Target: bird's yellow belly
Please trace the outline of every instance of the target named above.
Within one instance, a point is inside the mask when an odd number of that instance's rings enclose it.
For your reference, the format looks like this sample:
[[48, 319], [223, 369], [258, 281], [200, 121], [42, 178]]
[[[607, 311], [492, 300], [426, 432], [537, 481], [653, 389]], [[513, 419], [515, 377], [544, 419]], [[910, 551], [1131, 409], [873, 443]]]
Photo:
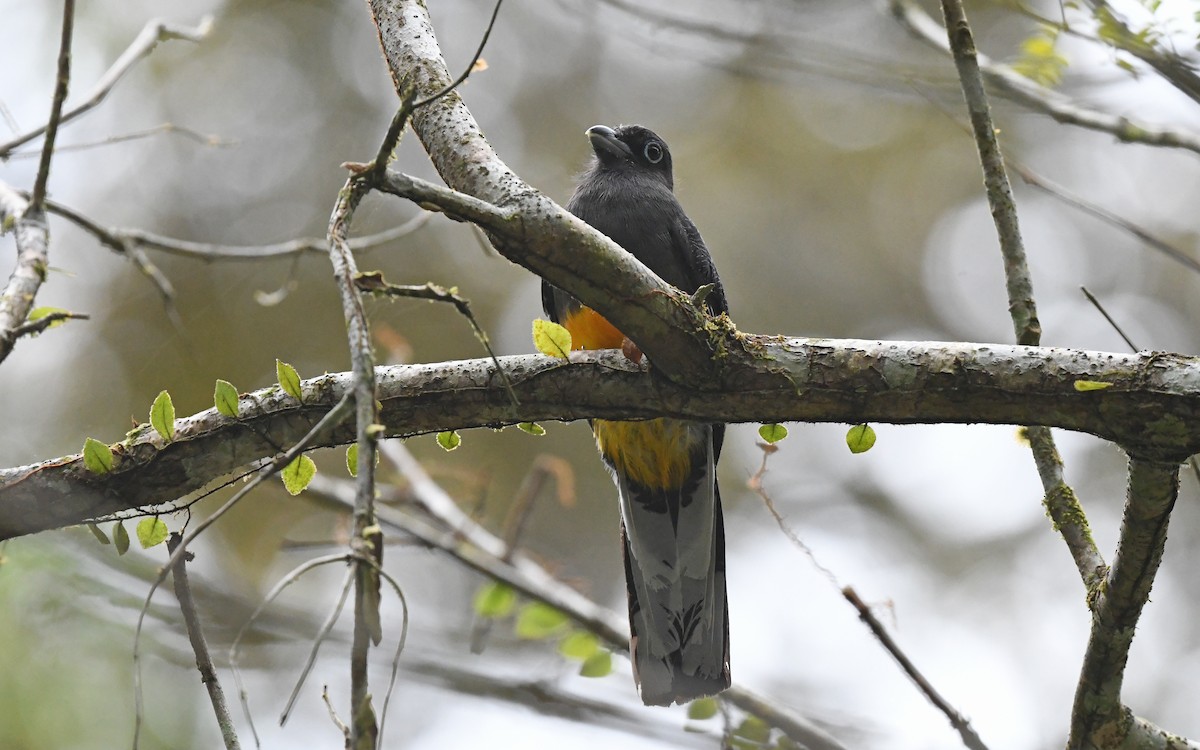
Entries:
[[693, 471], [692, 449], [703, 434], [696, 424], [673, 419], [658, 418], [652, 420], [637, 422], [595, 420], [592, 425], [598, 448], [616, 470], [638, 484], [651, 489], [670, 489], [682, 486]]

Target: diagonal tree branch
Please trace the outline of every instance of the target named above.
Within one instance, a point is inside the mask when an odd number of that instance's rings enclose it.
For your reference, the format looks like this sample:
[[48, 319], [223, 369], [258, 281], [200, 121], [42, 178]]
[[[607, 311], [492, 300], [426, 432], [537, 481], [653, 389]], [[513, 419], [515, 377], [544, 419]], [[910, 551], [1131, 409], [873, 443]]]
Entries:
[[[112, 89], [137, 62], [151, 53], [160, 42], [175, 39], [185, 39], [197, 43], [203, 40], [211, 30], [213, 21], [212, 16], [205, 16], [196, 27], [187, 27], [159, 20], [149, 21], [135, 39], [94, 86], [82, 103], [63, 113], [60, 122], [64, 124], [74, 119], [100, 104]], [[0, 160], [7, 160], [15, 149], [47, 132], [46, 126], [41, 126], [0, 145]]]
[[1196, 748], [1200, 746], [1172, 735], [1136, 717], [1121, 703], [1121, 690], [1124, 672], [1138, 620], [1147, 601], [1165, 546], [1168, 521], [1179, 491], [1179, 464], [1130, 458], [1128, 490], [1118, 549], [1104, 585], [1097, 590], [1093, 607], [1092, 625], [1073, 708], [1068, 750], [1127, 747], [1150, 748]]
[[[1111, 134], [1120, 141], [1144, 144], [1150, 146], [1185, 149], [1200, 154], [1200, 138], [1190, 132], [1145, 122], [1083, 106], [1059, 92], [1042, 86], [1019, 74], [1010, 67], [981, 58], [980, 67], [988, 85], [996, 93], [1035, 112], [1040, 112], [1060, 123]], [[894, 16], [917, 38], [949, 53], [949, 48], [943, 28], [919, 7], [915, 0], [889, 0], [889, 6]]]
[[25, 321], [48, 271], [49, 229], [43, 212], [30, 210], [29, 202], [5, 184], [0, 183], [0, 226], [14, 228], [17, 253], [16, 264], [4, 288], [0, 292], [0, 362], [7, 358], [16, 342], [19, 328]]
[[[450, 187], [508, 216], [508, 232], [491, 238], [497, 250], [508, 259], [526, 267], [605, 315], [620, 330], [632, 332], [634, 341], [668, 377], [711, 382], [715, 345], [702, 309], [600, 233], [524, 182], [495, 153], [457, 92], [451, 92], [414, 112], [411, 124], [440, 175]], [[452, 82], [424, 4], [418, 0], [372, 0], [371, 9], [398, 93], [413, 89], [418, 97], [428, 97], [446, 89]]]

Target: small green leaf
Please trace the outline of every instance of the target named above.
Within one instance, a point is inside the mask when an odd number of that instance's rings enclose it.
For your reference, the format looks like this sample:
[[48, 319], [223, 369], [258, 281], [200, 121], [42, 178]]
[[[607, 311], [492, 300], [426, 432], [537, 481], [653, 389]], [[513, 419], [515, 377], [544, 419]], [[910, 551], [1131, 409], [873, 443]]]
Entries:
[[875, 432], [871, 426], [865, 423], [851, 427], [846, 436], [846, 441], [849, 448], [852, 453], [857, 454], [863, 453], [871, 449], [874, 445], [876, 441], [876, 436]]
[[217, 378], [214, 393], [214, 404], [220, 414], [234, 418], [238, 417], [238, 407], [239, 401], [237, 389], [230, 382]]
[[586, 661], [595, 655], [600, 649], [599, 639], [595, 634], [584, 630], [574, 630], [567, 635], [559, 642], [558, 649], [560, 654], [567, 658], [579, 661]]
[[299, 494], [306, 488], [316, 472], [315, 464], [312, 459], [305, 455], [301, 455], [297, 457], [282, 470], [281, 475], [285, 487], [289, 493], [294, 496]]
[[570, 332], [562, 326], [547, 320], [535, 319], [532, 324], [533, 332], [533, 339], [535, 346], [539, 352], [545, 355], [558, 358], [567, 359], [572, 346], [572, 338]]
[[112, 543], [108, 535], [95, 523], [88, 523], [87, 526], [98, 542], [104, 545], [108, 545]]
[[[58, 313], [69, 313], [68, 310], [62, 308], [45, 306], [35, 308], [28, 313], [27, 318], [27, 322], [35, 322], [51, 314]], [[48, 325], [46, 329], [51, 329], [65, 324], [69, 320], [65, 318], [53, 322]]]
[[164, 542], [170, 533], [164, 521], [157, 517], [140, 519], [135, 529], [137, 537], [143, 549], [148, 549]]
[[742, 738], [761, 745], [765, 745], [769, 741], [771, 729], [763, 720], [753, 716], [748, 716], [733, 732], [733, 736]]
[[458, 448], [461, 443], [461, 438], [456, 431], [439, 432], [436, 437], [438, 445], [447, 451], [452, 451]]
[[688, 704], [687, 711], [687, 717], [692, 720], [700, 721], [709, 719], [713, 717], [718, 713], [719, 705], [717, 701], [714, 697], [704, 697], [692, 701]]
[[583, 662], [579, 674], [584, 677], [595, 678], [605, 677], [612, 672], [612, 655], [610, 651], [604, 650], [596, 653]]
[[515, 623], [515, 633], [520, 638], [530, 640], [538, 640], [547, 638], [553, 635], [567, 624], [568, 618], [564, 613], [557, 609], [540, 602], [533, 602], [522, 607]]
[[1113, 383], [1087, 380], [1076, 380], [1074, 383], [1074, 389], [1079, 392], [1086, 392], [1102, 390], [1112, 387]]
[[113, 539], [115, 548], [119, 555], [123, 555], [128, 551], [130, 544], [130, 539], [128, 533], [123, 524], [123, 521], [118, 521], [113, 528]]
[[508, 616], [515, 606], [517, 599], [516, 591], [506, 584], [496, 581], [492, 581], [481, 587], [476, 593], [473, 604], [476, 614], [485, 618], [494, 619]]
[[353, 477], [357, 477], [358, 467], [358, 443], [352, 443], [347, 447], [346, 456], [346, 463], [349, 474]]
[[102, 475], [108, 473], [112, 470], [114, 461], [112, 450], [105, 444], [88, 436], [85, 441], [82, 453], [87, 470], [93, 473]]
[[152, 426], [165, 440], [170, 441], [175, 437], [175, 411], [171, 397], [167, 391], [163, 389], [154, 400], [150, 413], [150, 422]]
[[781, 424], [774, 423], [770, 424], [764, 424], [759, 427], [758, 434], [767, 444], [774, 444], [780, 442], [788, 436], [788, 430]]
[[277, 359], [276, 362], [277, 380], [281, 388], [289, 395], [298, 400], [302, 400], [301, 381], [297, 371], [292, 365]]
[[544, 428], [535, 422], [522, 422], [517, 425], [519, 429], [529, 434], [536, 436], [543, 436], [547, 433]]

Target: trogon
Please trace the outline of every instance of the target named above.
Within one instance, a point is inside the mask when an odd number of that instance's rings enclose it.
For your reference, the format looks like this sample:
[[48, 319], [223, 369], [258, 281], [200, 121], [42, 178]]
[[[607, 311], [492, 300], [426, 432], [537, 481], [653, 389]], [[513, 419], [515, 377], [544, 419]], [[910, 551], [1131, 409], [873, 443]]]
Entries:
[[[715, 471], [724, 435], [724, 425], [663, 418], [633, 422], [594, 420], [592, 426], [600, 453], [618, 488], [631, 633], [630, 649], [640, 696], [646, 705], [666, 705], [720, 692], [730, 685], [724, 534], [720, 497]], [[665, 142], [653, 132], [636, 124], [617, 127], [595, 126], [586, 131], [594, 154], [566, 208], [620, 245], [664, 280], [690, 294], [711, 283], [705, 302], [712, 315], [727, 312], [726, 296], [705, 243], [673, 194], [672, 158]], [[609, 321], [563, 291], [543, 281], [542, 298], [545, 314], [571, 331], [573, 349], [633, 349], [629, 341]]]

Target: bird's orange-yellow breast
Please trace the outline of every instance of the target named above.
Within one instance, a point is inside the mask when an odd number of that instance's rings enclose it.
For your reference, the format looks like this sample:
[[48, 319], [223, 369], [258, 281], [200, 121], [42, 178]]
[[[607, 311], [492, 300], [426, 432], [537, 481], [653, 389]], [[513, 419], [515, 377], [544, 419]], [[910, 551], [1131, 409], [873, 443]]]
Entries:
[[588, 307], [581, 307], [566, 314], [561, 323], [572, 335], [572, 349], [583, 349], [592, 350], [621, 348], [625, 336], [604, 317]]
[[[642, 486], [654, 489], [667, 489], [682, 486], [693, 470], [691, 451], [696, 436], [688, 423], [661, 418], [640, 422], [594, 420], [593, 427], [598, 447], [615, 469]], [[621, 349], [625, 336], [605, 318], [590, 308], [581, 307], [563, 316], [562, 325], [571, 333], [573, 349]]]

